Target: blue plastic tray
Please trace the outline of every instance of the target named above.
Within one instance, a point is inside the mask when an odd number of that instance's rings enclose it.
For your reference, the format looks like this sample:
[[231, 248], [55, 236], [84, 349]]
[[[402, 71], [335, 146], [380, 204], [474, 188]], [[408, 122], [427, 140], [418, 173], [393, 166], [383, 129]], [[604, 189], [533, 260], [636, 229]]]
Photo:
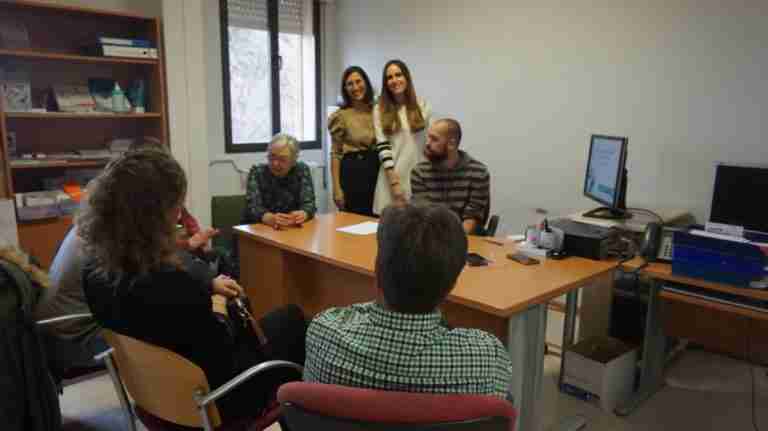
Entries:
[[676, 275], [704, 279], [710, 281], [741, 286], [748, 286], [750, 282], [764, 277], [766, 262], [766, 257], [758, 247], [754, 245], [693, 235], [686, 232], [675, 232], [673, 239], [673, 250], [672, 273]]

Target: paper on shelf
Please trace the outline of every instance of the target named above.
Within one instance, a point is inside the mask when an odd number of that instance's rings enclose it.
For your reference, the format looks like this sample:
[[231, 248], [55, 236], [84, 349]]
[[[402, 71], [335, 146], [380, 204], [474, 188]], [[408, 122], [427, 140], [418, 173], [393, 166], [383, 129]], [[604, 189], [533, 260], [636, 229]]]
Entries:
[[376, 233], [378, 228], [378, 223], [376, 222], [367, 221], [365, 222], [340, 228], [337, 229], [337, 231], [347, 233], [358, 235], [368, 235]]
[[19, 247], [17, 226], [14, 205], [13, 201], [9, 199], [0, 199], [0, 246], [10, 245], [15, 247]]

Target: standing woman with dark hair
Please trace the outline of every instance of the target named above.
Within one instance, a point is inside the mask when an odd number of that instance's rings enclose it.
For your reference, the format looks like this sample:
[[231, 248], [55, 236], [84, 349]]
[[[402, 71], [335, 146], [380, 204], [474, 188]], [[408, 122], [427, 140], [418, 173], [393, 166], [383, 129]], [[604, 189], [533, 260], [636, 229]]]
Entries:
[[390, 204], [401, 204], [407, 202], [411, 194], [410, 175], [413, 168], [424, 159], [423, 151], [425, 143], [424, 131], [431, 121], [431, 108], [426, 101], [417, 97], [409, 69], [401, 60], [391, 60], [384, 66], [381, 96], [377, 105], [374, 109], [374, 124], [381, 167], [376, 187], [374, 202], [374, 213], [379, 214]]
[[328, 127], [332, 140], [332, 158], [331, 162], [333, 181], [333, 197], [338, 209], [363, 215], [372, 215], [373, 199], [379, 168], [379, 161], [376, 149], [376, 138], [373, 126], [373, 112], [374, 94], [369, 78], [363, 69], [357, 66], [351, 66], [344, 71], [341, 83], [343, 102], [339, 110], [329, 116]]

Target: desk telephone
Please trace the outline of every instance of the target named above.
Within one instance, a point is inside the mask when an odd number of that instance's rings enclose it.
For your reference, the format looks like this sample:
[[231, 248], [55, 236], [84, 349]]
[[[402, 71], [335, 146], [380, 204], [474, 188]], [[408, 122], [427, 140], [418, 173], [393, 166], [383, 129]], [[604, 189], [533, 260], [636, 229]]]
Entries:
[[670, 263], [673, 258], [673, 234], [677, 229], [665, 227], [658, 223], [649, 223], [646, 227], [640, 251], [642, 257], [648, 262], [660, 261]]

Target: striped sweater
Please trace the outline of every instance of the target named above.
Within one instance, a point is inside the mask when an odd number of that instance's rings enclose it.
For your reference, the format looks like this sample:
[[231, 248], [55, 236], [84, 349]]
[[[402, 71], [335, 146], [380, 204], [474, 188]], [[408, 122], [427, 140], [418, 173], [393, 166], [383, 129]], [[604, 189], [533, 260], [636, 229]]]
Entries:
[[411, 175], [412, 197], [414, 201], [420, 200], [426, 202], [446, 205], [463, 220], [477, 219], [479, 227], [483, 225], [489, 212], [490, 200], [490, 176], [486, 166], [473, 158], [463, 151], [459, 151], [460, 160], [453, 169], [445, 169], [428, 161], [419, 163], [413, 170]]

